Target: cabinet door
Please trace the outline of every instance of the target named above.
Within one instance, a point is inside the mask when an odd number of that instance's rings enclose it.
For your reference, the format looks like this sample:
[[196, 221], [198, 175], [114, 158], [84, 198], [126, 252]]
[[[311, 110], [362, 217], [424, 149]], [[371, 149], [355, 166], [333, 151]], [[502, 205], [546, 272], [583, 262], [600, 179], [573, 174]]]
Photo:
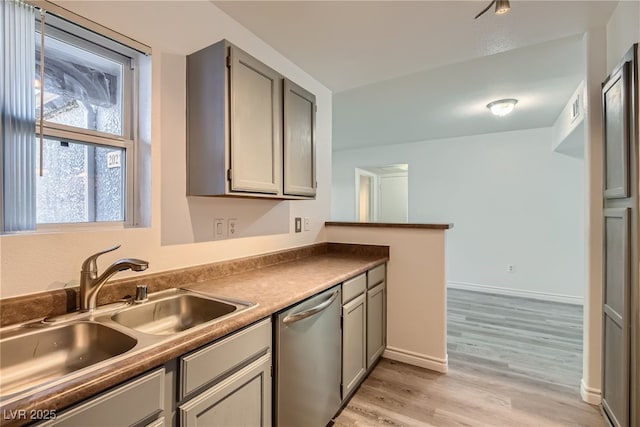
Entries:
[[284, 79], [284, 193], [288, 195], [316, 196], [315, 146], [316, 140], [315, 125], [316, 105], [315, 96], [289, 80]]
[[630, 85], [629, 78], [629, 63], [625, 63], [619, 70], [610, 77], [604, 85], [602, 91], [604, 135], [604, 195], [605, 199], [622, 198], [629, 198], [629, 146], [630, 140], [629, 111], [629, 89]]
[[262, 357], [251, 364], [185, 404], [179, 407], [180, 426], [184, 427], [203, 426], [271, 426], [271, 361], [270, 354]]
[[343, 356], [342, 379], [342, 399], [346, 399], [357, 386], [366, 372], [366, 298], [364, 293], [343, 306]]
[[118, 426], [135, 425], [152, 418], [164, 410], [164, 380], [165, 370], [161, 368], [149, 373], [83, 402], [59, 414], [58, 418], [40, 424], [40, 426], [88, 427], [109, 425]]
[[385, 282], [383, 282], [372, 289], [369, 289], [367, 293], [367, 370], [374, 364], [384, 351], [386, 338], [385, 309], [386, 304], [385, 293]]
[[282, 180], [282, 132], [282, 79], [279, 74], [259, 61], [238, 49], [230, 46], [230, 148], [230, 191], [253, 192], [275, 194], [281, 194]]
[[629, 404], [629, 342], [630, 338], [629, 323], [630, 262], [629, 251], [629, 208], [611, 208], [604, 210], [604, 267], [603, 304], [602, 395], [602, 408], [614, 427], [628, 426]]

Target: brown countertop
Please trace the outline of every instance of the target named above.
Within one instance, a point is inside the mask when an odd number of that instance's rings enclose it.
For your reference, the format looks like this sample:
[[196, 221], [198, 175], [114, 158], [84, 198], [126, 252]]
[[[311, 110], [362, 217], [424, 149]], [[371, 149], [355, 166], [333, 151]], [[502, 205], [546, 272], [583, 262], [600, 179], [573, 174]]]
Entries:
[[327, 226], [350, 226], [363, 227], [386, 228], [397, 228], [420, 229], [440, 229], [444, 230], [454, 228], [452, 223], [447, 224], [425, 223], [394, 223], [372, 222], [357, 222], [335, 221], [329, 221], [324, 223]]
[[[144, 372], [162, 365], [170, 360], [271, 315], [295, 303], [329, 288], [388, 260], [388, 256], [341, 251], [310, 256], [305, 258], [180, 287], [227, 297], [256, 302], [258, 306], [216, 324], [191, 332], [185, 332], [141, 353], [120, 356], [114, 359], [113, 363], [99, 370], [78, 376], [63, 383], [23, 396], [0, 402], [0, 412], [5, 413], [17, 410], [60, 410], [81, 401]], [[17, 425], [30, 420], [2, 420], [2, 425]]]

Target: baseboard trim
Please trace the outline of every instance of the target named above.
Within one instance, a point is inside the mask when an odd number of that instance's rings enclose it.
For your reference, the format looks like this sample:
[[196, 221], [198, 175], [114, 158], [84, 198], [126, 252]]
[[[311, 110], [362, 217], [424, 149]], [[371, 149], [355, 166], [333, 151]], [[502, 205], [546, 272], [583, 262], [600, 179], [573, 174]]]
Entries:
[[444, 373], [448, 373], [448, 359], [445, 357], [444, 359], [436, 358], [422, 354], [402, 349], [391, 347], [387, 347], [383, 353], [383, 357], [416, 366], [432, 370], [437, 372]]
[[584, 379], [581, 379], [580, 388], [580, 393], [582, 400], [589, 404], [594, 405], [601, 405], [601, 390], [589, 387], [585, 384]]
[[489, 293], [512, 296], [549, 301], [557, 302], [575, 305], [583, 305], [585, 300], [581, 297], [565, 295], [522, 290], [518, 290], [502, 287], [478, 284], [459, 282], [448, 282], [447, 285], [450, 288], [478, 292]]

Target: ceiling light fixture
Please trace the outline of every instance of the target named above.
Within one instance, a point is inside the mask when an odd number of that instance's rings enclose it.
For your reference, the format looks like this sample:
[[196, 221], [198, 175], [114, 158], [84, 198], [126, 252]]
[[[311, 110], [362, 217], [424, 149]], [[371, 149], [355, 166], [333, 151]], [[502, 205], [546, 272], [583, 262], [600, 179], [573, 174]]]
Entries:
[[495, 14], [500, 15], [507, 13], [510, 9], [510, 5], [509, 0], [492, 0], [486, 8], [476, 15], [474, 19], [476, 19], [482, 15], [486, 12], [495, 4]]
[[495, 14], [500, 15], [507, 13], [510, 9], [510, 5], [509, 0], [496, 0]]
[[513, 111], [518, 100], [514, 99], [500, 99], [502, 100], [497, 100], [487, 104], [487, 107], [491, 112], [493, 114], [500, 117], [505, 116]]

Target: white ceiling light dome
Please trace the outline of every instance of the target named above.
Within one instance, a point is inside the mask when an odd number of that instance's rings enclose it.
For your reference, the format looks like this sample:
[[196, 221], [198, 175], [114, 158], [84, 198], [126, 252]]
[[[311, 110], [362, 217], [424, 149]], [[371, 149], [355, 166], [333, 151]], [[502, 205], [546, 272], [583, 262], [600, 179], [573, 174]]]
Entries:
[[518, 101], [517, 99], [500, 99], [487, 104], [487, 108], [491, 111], [492, 114], [502, 117], [507, 115], [513, 111]]

